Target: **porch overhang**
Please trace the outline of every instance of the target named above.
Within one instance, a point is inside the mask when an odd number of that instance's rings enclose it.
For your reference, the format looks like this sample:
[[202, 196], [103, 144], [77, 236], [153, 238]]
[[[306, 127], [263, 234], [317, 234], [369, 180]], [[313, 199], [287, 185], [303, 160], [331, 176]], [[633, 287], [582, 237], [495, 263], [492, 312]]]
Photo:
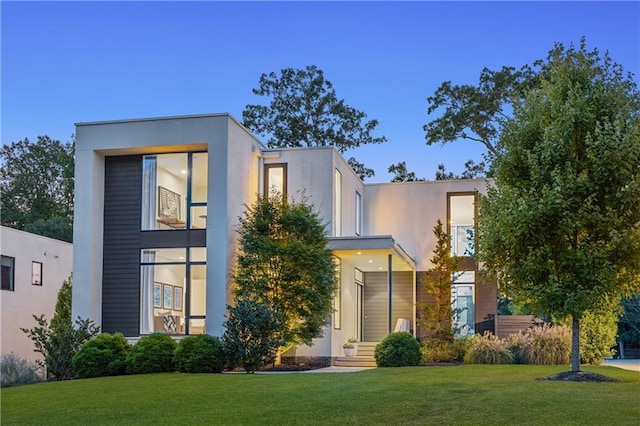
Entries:
[[[336, 256], [348, 261], [363, 272], [388, 271], [390, 266], [393, 271], [416, 271], [416, 261], [389, 235], [383, 235], [381, 236], [360, 236], [338, 237], [330, 237], [328, 247]], [[391, 266], [388, 259], [391, 254]]]

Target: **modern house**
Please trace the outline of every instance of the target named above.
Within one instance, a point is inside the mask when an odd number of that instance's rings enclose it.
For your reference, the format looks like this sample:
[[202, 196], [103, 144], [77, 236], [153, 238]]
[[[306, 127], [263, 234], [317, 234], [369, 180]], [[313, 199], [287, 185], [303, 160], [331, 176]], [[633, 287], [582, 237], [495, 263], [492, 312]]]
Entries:
[[440, 218], [452, 234], [452, 253], [465, 257], [453, 288], [452, 301], [464, 309], [456, 321], [464, 333], [472, 333], [478, 323], [496, 314], [496, 294], [492, 286], [477, 284], [477, 266], [471, 258], [476, 193], [485, 191], [486, 181], [477, 180], [368, 184], [362, 182], [334, 147], [268, 149], [228, 113], [84, 123], [76, 123], [76, 183], [75, 194], [73, 315], [94, 320], [106, 332], [121, 332], [130, 339], [156, 331], [184, 335], [203, 333], [221, 335], [231, 288], [230, 276], [236, 252], [236, 225], [246, 206], [273, 187], [293, 197], [302, 190], [326, 222], [331, 246], [340, 266], [340, 287], [335, 299], [335, 310], [323, 336], [310, 347], [296, 348], [296, 357], [311, 357], [331, 362], [342, 355], [342, 345], [350, 336], [366, 342], [376, 342], [399, 326], [419, 336], [415, 304], [428, 301], [421, 279], [429, 268], [435, 241], [432, 229]]
[[1, 354], [13, 352], [21, 357], [32, 361], [42, 358], [40, 354], [34, 352], [34, 344], [20, 328], [31, 328], [37, 325], [32, 315], [43, 315], [50, 321], [54, 313], [58, 293], [64, 281], [70, 277], [72, 271], [73, 247], [71, 243], [61, 241], [2, 226], [0, 230], [1, 272], [1, 289], [0, 293], [1, 305]]

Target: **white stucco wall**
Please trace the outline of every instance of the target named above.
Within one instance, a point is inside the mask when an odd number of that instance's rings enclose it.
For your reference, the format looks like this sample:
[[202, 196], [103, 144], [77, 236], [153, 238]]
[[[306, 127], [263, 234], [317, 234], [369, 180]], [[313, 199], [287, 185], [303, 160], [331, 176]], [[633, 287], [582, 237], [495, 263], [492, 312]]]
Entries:
[[476, 191], [485, 194], [487, 182], [484, 178], [473, 180], [458, 180], [415, 182], [370, 184], [365, 185], [364, 210], [365, 235], [392, 235], [396, 242], [402, 246], [416, 261], [417, 270], [427, 270], [432, 266], [429, 261], [435, 247], [435, 239], [433, 233], [433, 229], [439, 218], [446, 228], [447, 222], [447, 193], [454, 192], [471, 192]]
[[[58, 292], [62, 285], [63, 281], [69, 278], [72, 270], [73, 248], [72, 244], [57, 240], [5, 227], [0, 227], [0, 251], [2, 255], [15, 258], [14, 269], [15, 273], [14, 284], [14, 291], [0, 290], [1, 306], [1, 337], [0, 354], [13, 352], [24, 358], [32, 360], [41, 359], [40, 354], [33, 352], [34, 347], [33, 343], [19, 328], [31, 328], [37, 324], [31, 315], [44, 315], [50, 321], [54, 313]], [[32, 285], [32, 261], [42, 262], [42, 286]]]

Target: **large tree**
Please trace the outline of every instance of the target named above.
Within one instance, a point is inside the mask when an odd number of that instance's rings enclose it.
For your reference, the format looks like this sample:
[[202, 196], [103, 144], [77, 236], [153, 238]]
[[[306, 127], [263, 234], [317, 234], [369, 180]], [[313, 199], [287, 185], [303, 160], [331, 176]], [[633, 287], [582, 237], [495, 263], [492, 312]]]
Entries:
[[537, 313], [572, 318], [572, 372], [580, 369], [579, 339], [581, 319], [585, 311], [593, 311], [640, 290], [640, 95], [634, 81], [606, 54], [602, 57], [597, 50], [588, 51], [583, 39], [578, 47], [557, 44], [549, 53], [545, 73], [537, 89], [530, 91], [522, 105], [516, 105], [512, 119], [505, 122], [494, 162], [495, 185], [480, 202], [477, 242], [481, 259], [489, 270], [496, 273], [501, 290], [521, 301], [530, 303]]
[[[387, 142], [384, 136], [376, 137], [372, 135], [378, 124], [376, 119], [365, 121], [367, 114], [346, 104], [343, 100], [338, 98], [331, 82], [325, 79], [323, 71], [313, 64], [302, 69], [285, 68], [281, 70], [279, 75], [274, 72], [261, 75], [258, 88], [252, 92], [269, 100], [269, 106], [248, 104], [242, 114], [243, 125], [255, 133], [269, 138], [267, 142], [269, 147], [335, 146], [340, 154], [364, 144], [373, 144]], [[375, 171], [366, 167], [351, 156], [348, 162], [361, 179], [373, 176]]]
[[259, 197], [255, 204], [248, 207], [238, 226], [239, 248], [235, 278], [235, 295], [238, 299], [249, 300], [268, 305], [280, 317], [284, 318], [283, 328], [279, 334], [286, 343], [293, 345], [303, 344], [311, 345], [314, 338], [321, 337], [333, 308], [332, 304], [336, 283], [332, 252], [327, 247], [328, 240], [325, 231], [325, 227], [314, 208], [305, 201], [283, 201], [279, 194], [272, 193], [269, 197]]
[[62, 143], [47, 136], [38, 136], [36, 144], [26, 139], [3, 146], [0, 150], [0, 192], [1, 223], [6, 226], [18, 229], [24, 229], [43, 235], [70, 241], [72, 237], [74, 182], [74, 141]]
[[[474, 177], [480, 177], [486, 174], [490, 176], [493, 159], [498, 151], [497, 144], [504, 125], [511, 117], [514, 106], [522, 102], [529, 90], [538, 87], [541, 77], [545, 71], [544, 61], [538, 60], [532, 64], [520, 67], [504, 66], [498, 71], [485, 68], [481, 72], [477, 84], [454, 84], [450, 81], [445, 81], [438, 87], [433, 95], [427, 98], [428, 105], [427, 114], [436, 117], [423, 126], [427, 146], [451, 143], [460, 140], [468, 140], [480, 143], [487, 149], [483, 161], [469, 167], [467, 162], [465, 168], [472, 171]], [[436, 174], [436, 180], [458, 179], [453, 173], [444, 173], [444, 165]]]

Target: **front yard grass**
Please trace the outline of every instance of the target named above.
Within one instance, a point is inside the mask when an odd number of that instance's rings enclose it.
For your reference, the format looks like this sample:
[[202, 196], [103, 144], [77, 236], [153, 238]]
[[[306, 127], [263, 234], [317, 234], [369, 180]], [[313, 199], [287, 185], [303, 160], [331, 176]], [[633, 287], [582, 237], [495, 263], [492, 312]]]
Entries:
[[169, 373], [101, 378], [39, 384], [1, 390], [1, 423], [5, 425], [142, 424], [273, 425], [344, 424], [383, 425], [465, 424], [571, 425], [604, 424], [637, 424], [640, 417], [640, 374], [611, 367], [584, 367], [585, 371], [592, 371], [618, 379], [616, 383], [554, 382], [534, 379], [568, 370], [566, 366], [494, 365], [463, 365], [463, 366], [383, 368], [353, 373], [315, 374], [189, 374]]

